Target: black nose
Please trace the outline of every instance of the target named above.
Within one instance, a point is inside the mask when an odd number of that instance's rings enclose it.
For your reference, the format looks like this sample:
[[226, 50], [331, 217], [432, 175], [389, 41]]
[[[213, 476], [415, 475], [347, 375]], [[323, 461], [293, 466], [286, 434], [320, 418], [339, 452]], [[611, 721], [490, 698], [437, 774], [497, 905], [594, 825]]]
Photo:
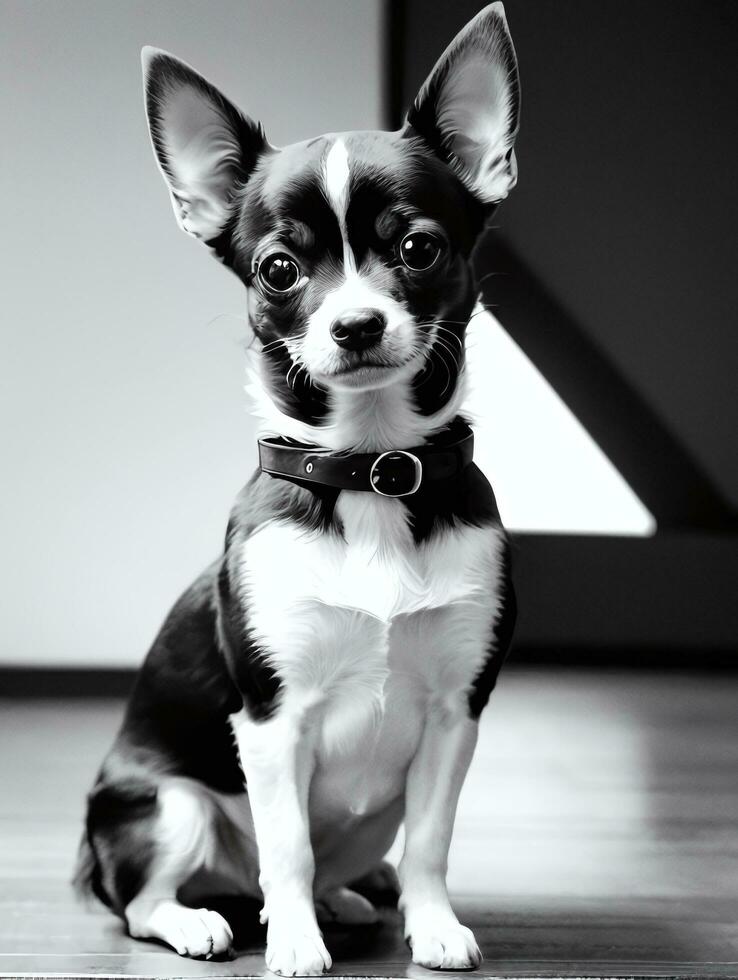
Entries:
[[367, 349], [379, 341], [386, 327], [386, 321], [384, 316], [380, 311], [369, 309], [362, 309], [347, 312], [336, 318], [331, 325], [330, 332], [333, 339], [341, 347], [348, 350], [359, 351]]

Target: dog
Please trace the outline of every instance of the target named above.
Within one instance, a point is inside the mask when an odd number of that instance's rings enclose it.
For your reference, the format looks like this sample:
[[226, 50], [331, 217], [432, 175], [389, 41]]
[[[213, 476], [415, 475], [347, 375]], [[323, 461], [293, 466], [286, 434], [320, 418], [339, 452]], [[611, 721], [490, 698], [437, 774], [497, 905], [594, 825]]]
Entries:
[[399, 904], [413, 961], [428, 968], [470, 969], [482, 959], [472, 932], [457, 921], [444, 882], [456, 805], [475, 746], [479, 720], [509, 646], [516, 614], [509, 546], [491, 487], [473, 461], [473, 435], [462, 409], [465, 393], [465, 332], [478, 296], [469, 255], [494, 210], [517, 182], [514, 144], [520, 115], [517, 63], [502, 4], [492, 3], [471, 20], [441, 56], [398, 132], [360, 131], [326, 135], [277, 149], [262, 129], [190, 67], [161, 50], [144, 49], [145, 99], [154, 152], [181, 228], [209, 248], [246, 285], [249, 321], [254, 335], [250, 386], [261, 428], [259, 468], [235, 501], [222, 553], [173, 606], [140, 670], [118, 734], [90, 793], [76, 881], [123, 918], [131, 937], [157, 940], [192, 958], [230, 955], [233, 924], [207, 905], [207, 897], [231, 893], [263, 900], [261, 921], [267, 924], [266, 965], [280, 976], [318, 975], [332, 967], [320, 927], [325, 919], [361, 925], [378, 919], [361, 883], [393, 881], [384, 858], [404, 820], [404, 853], [398, 868]]

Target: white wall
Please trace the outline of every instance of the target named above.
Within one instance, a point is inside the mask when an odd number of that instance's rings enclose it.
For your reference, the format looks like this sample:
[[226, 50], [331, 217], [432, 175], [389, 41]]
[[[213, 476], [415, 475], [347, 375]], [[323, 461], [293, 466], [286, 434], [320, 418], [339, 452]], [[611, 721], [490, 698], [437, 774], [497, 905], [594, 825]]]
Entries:
[[249, 113], [262, 119], [273, 142], [288, 142], [326, 131], [380, 126], [380, 0], [324, 0], [310, 4], [286, 0], [160, 0], [143, 2], [3, 0], [0, 39], [0, 147], [2, 310], [0, 358], [0, 624], [0, 662], [124, 665], [140, 660], [169, 605], [183, 586], [218, 553], [232, 499], [255, 465], [255, 446], [242, 387], [242, 289], [234, 278], [177, 229], [148, 144], [141, 95], [139, 49], [146, 42], [172, 51], [206, 74]]

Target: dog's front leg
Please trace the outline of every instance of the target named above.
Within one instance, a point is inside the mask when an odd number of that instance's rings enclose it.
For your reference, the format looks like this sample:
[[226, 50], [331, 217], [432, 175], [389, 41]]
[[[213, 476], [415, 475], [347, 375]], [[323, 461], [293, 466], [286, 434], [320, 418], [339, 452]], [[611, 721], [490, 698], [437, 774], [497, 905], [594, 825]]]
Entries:
[[304, 714], [289, 711], [283, 704], [274, 718], [266, 721], [251, 721], [244, 710], [237, 716], [233, 724], [248, 791], [260, 861], [259, 881], [264, 895], [263, 922], [268, 921], [266, 963], [270, 970], [283, 976], [305, 976], [320, 975], [332, 965], [316, 920], [313, 897], [314, 860], [309, 833], [308, 796], [314, 765], [314, 731], [307, 725]]
[[469, 969], [480, 965], [481, 954], [471, 931], [460, 924], [450, 905], [446, 884], [447, 860], [458, 799], [476, 744], [478, 723], [469, 717], [466, 700], [460, 696], [457, 704], [430, 709], [417, 753], [410, 767], [406, 788], [405, 849], [399, 868], [401, 891], [400, 907], [405, 914], [405, 934], [410, 944], [414, 962], [430, 968], [453, 969]]

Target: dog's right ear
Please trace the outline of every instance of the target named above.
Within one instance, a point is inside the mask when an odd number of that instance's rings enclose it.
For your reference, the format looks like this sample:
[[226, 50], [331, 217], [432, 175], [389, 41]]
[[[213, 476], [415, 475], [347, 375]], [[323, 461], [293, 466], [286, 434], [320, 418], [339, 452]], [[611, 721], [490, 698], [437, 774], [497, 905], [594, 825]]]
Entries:
[[182, 230], [220, 251], [216, 242], [229, 224], [235, 191], [249, 176], [260, 154], [270, 147], [262, 127], [245, 116], [205, 79], [182, 61], [157, 48], [145, 47], [142, 52], [146, 110], [153, 148], [160, 168], [169, 189], [176, 218]]

